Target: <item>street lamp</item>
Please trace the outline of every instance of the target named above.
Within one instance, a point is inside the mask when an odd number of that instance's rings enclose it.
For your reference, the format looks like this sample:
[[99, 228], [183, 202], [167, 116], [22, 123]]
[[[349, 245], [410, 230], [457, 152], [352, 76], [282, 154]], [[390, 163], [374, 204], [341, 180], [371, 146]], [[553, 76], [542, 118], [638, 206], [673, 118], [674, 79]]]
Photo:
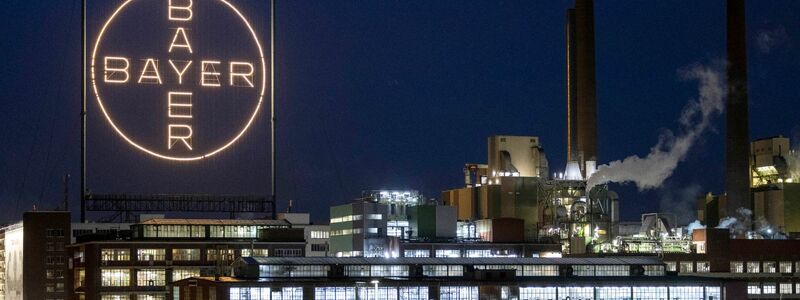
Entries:
[[370, 282], [374, 285], [375, 297], [376, 300], [379, 299], [378, 294], [378, 290], [379, 280], [373, 280]]

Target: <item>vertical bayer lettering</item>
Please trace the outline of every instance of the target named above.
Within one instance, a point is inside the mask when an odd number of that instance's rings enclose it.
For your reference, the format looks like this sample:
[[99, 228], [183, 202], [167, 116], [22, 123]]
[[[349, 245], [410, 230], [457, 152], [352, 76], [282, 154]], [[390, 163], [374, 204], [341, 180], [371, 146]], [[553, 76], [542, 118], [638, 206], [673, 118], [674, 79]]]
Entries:
[[[170, 91], [167, 95], [168, 116], [169, 120], [167, 127], [167, 149], [171, 151], [179, 140], [189, 151], [193, 150], [192, 143], [193, 130], [191, 125], [192, 117], [191, 111], [192, 105], [191, 92], [176, 92]], [[173, 0], [169, 0], [168, 13], [168, 20], [175, 22], [190, 22], [193, 15], [191, 0], [189, 0], [186, 6], [177, 6], [173, 5]], [[175, 31], [174, 36], [167, 52], [171, 53], [174, 51], [187, 51], [191, 54], [193, 52], [186, 31], [184, 27], [178, 27]], [[182, 78], [192, 61], [188, 61], [180, 72], [171, 59], [169, 63], [178, 74], [179, 85], [182, 85]]]

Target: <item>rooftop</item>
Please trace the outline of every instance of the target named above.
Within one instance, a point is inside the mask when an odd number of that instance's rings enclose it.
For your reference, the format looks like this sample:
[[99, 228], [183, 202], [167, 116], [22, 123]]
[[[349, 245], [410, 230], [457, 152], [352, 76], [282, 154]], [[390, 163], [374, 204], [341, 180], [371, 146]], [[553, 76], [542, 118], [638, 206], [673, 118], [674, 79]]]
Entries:
[[578, 265], [586, 264], [591, 265], [659, 265], [664, 263], [659, 258], [651, 256], [649, 257], [603, 257], [581, 258], [574, 257], [562, 258], [493, 258], [489, 259], [483, 258], [413, 258], [409, 257], [393, 258], [374, 258], [352, 257], [348, 258], [336, 257], [245, 257], [241, 259], [245, 264], [268, 265], [389, 265], [406, 264], [411, 265], [415, 264], [444, 265], [481, 265], [485, 264], [508, 265]]

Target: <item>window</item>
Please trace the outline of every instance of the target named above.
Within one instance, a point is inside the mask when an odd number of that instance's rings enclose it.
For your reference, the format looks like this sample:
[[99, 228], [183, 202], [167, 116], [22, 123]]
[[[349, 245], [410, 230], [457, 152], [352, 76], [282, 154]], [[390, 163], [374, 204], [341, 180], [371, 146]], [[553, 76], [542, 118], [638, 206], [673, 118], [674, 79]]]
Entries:
[[302, 257], [303, 255], [303, 250], [301, 249], [276, 249], [275, 252], [275, 256], [280, 257]]
[[733, 261], [731, 262], [730, 263], [730, 272], [733, 273], [744, 273], [744, 263], [740, 261]]
[[126, 261], [130, 260], [130, 249], [125, 249], [114, 248], [110, 249], [101, 249], [101, 261]]
[[705, 273], [710, 272], [710, 262], [706, 261], [700, 261], [696, 262], [696, 272], [701, 273]]
[[573, 270], [573, 275], [578, 276], [595, 276], [595, 265], [574, 265], [572, 266]]
[[690, 273], [694, 272], [693, 267], [694, 269], [694, 263], [690, 261], [689, 262], [683, 261], [681, 262], [680, 263], [680, 273]]
[[130, 299], [128, 294], [106, 294], [101, 296], [101, 300], [126, 300]]
[[338, 223], [347, 222], [357, 221], [362, 219], [362, 215], [350, 215], [346, 216], [334, 218], [331, 218], [330, 224]]
[[229, 290], [229, 300], [270, 300], [270, 288], [246, 287], [238, 288], [240, 287], [231, 287]]
[[259, 265], [259, 276], [263, 278], [290, 277], [327, 277], [330, 267], [326, 265]]
[[747, 292], [748, 294], [753, 295], [761, 294], [761, 289], [759, 284], [757, 283], [748, 283]]
[[241, 249], [241, 257], [265, 257], [269, 256], [269, 249], [250, 249], [244, 248], [246, 249]]
[[703, 287], [692, 287], [670, 286], [669, 291], [670, 298], [675, 299], [704, 299], [704, 291]]
[[434, 277], [454, 277], [463, 276], [463, 265], [423, 265], [423, 276]]
[[461, 257], [460, 251], [459, 250], [451, 249], [437, 249], [435, 252], [435, 257], [442, 258], [457, 258]]
[[74, 286], [75, 288], [82, 287], [85, 285], [85, 269], [76, 269], [75, 273], [74, 282]]
[[207, 261], [215, 261], [219, 260], [226, 261], [233, 261], [235, 258], [234, 249], [208, 249], [207, 252]]
[[404, 257], [430, 257], [430, 252], [429, 250], [417, 249], [412, 249], [410, 250], [404, 250]]
[[46, 269], [46, 278], [49, 279], [63, 279], [64, 277], [63, 270]]
[[50, 228], [52, 229], [46, 229], [46, 237], [51, 238], [62, 238], [65, 236], [64, 233], [64, 229], [54, 229]]
[[329, 237], [329, 232], [327, 231], [311, 231], [310, 233], [310, 237], [313, 239], [328, 239]]
[[441, 286], [440, 289], [440, 300], [478, 300], [478, 286]]
[[137, 278], [137, 286], [165, 286], [165, 278], [166, 278], [164, 269], [143, 269], [136, 272]]
[[558, 276], [559, 274], [558, 265], [523, 265], [523, 276]]
[[166, 295], [162, 294], [140, 294], [136, 296], [136, 300], [166, 300]]
[[762, 288], [762, 293], [765, 294], [775, 294], [776, 292], [776, 284], [774, 283], [763, 283]]
[[596, 276], [630, 276], [630, 266], [626, 265], [597, 265], [596, 268]]
[[779, 263], [779, 268], [781, 273], [792, 273], [792, 262], [790, 261], [783, 261]]
[[379, 232], [379, 228], [369, 227], [371, 228], [367, 228], [367, 233], [372, 234], [378, 234]]
[[747, 264], [747, 273], [759, 273], [760, 271], [760, 263], [757, 261], [748, 261]]
[[779, 286], [779, 293], [782, 294], [792, 294], [792, 284], [790, 283], [780, 283]]
[[61, 265], [65, 264], [66, 260], [65, 257], [61, 256], [46, 256], [46, 264], [49, 265]]
[[519, 293], [520, 299], [556, 299], [557, 292], [556, 294], [557, 288], [555, 287], [519, 287]]
[[126, 269], [101, 269], [101, 286], [105, 287], [116, 286], [130, 286], [130, 270]]
[[644, 275], [647, 276], [664, 276], [665, 274], [665, 267], [660, 265], [644, 265]]
[[673, 272], [677, 271], [677, 266], [676, 262], [665, 262], [666, 267], [667, 271]]
[[327, 245], [325, 244], [311, 244], [311, 251], [327, 251]]
[[200, 261], [200, 249], [172, 249], [172, 260], [177, 261]]
[[652, 300], [667, 299], [668, 289], [667, 287], [654, 287], [642, 286], [644, 287], [635, 286], [633, 289], [633, 299], [648, 300]]
[[777, 271], [776, 262], [763, 262], [763, 269], [762, 269], [764, 273], [776, 273]]
[[363, 229], [359, 228], [354, 228], [356, 229], [349, 229], [333, 230], [330, 232], [330, 236], [339, 236], [348, 235], [361, 234]]
[[253, 225], [214, 225], [209, 227], [211, 238], [257, 238], [258, 228], [260, 227]]
[[176, 268], [172, 270], [172, 280], [173, 282], [192, 277], [199, 277], [200, 275], [200, 269], [198, 268]]
[[137, 249], [137, 261], [165, 261], [165, 249]]

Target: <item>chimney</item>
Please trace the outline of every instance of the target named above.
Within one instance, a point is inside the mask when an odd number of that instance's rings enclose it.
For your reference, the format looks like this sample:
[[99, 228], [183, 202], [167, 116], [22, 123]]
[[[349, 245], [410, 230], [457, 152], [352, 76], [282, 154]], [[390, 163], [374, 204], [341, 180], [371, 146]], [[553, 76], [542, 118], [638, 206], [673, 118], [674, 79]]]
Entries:
[[727, 49], [728, 63], [727, 67], [728, 89], [726, 124], [726, 174], [727, 210], [728, 216], [733, 216], [737, 208], [742, 207], [751, 209], [749, 156], [750, 147], [748, 117], [747, 72], [745, 18], [745, 0], [727, 0]]
[[567, 163], [580, 160], [577, 151], [577, 105], [576, 94], [575, 49], [576, 45], [575, 40], [575, 9], [571, 8], [567, 10], [566, 19], [566, 69], [567, 127]]
[[585, 178], [586, 174], [586, 161], [597, 161], [597, 120], [595, 54], [595, 37], [594, 33], [593, 0], [575, 0], [575, 9], [568, 9], [567, 14], [567, 81], [568, 161], [577, 161]]

